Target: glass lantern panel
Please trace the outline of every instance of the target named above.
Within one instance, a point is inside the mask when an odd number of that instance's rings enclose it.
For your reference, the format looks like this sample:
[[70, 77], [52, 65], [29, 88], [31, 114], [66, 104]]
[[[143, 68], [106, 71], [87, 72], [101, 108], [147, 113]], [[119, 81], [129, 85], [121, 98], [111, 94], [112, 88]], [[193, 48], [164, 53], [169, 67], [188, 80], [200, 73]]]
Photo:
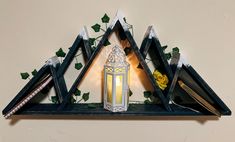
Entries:
[[123, 90], [123, 76], [119, 75], [117, 75], [116, 78], [115, 82], [116, 80], [115, 84], [116, 82], [116, 104], [122, 104], [122, 100]]
[[107, 101], [108, 103], [112, 103], [112, 75], [109, 75], [108, 73], [107, 78]]

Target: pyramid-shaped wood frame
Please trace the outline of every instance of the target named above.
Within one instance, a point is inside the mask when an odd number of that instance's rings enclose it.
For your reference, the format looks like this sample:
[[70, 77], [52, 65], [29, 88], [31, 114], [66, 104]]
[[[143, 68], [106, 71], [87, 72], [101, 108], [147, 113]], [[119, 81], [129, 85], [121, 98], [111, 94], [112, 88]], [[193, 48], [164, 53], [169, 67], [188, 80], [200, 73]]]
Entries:
[[[59, 104], [26, 104], [19, 110], [13, 114], [30, 115], [34, 114], [41, 115], [90, 115], [95, 116], [99, 115], [104, 116], [163, 116], [173, 116], [182, 115], [180, 116], [213, 115], [209, 112], [197, 112], [186, 109], [173, 104], [169, 104], [169, 96], [171, 92], [168, 89], [167, 94], [164, 94], [155, 82], [155, 80], [150, 70], [145, 61], [146, 54], [148, 51], [151, 43], [155, 43], [156, 48], [154, 50], [159, 57], [164, 68], [171, 82], [173, 78], [172, 70], [164, 56], [161, 47], [160, 43], [156, 35], [153, 31], [153, 27], [149, 27], [147, 31], [140, 50], [137, 46], [132, 36], [124, 19], [125, 18], [121, 12], [118, 12], [117, 15], [112, 22], [103, 36], [96, 49], [92, 53], [89, 43], [89, 39], [85, 27], [82, 31], [78, 36], [69, 51], [62, 64], [50, 65], [47, 64], [40, 69], [36, 76], [31, 79], [26, 85], [17, 95], [6, 107], [2, 112], [4, 116], [5, 115], [15, 108], [20, 101], [32, 90], [34, 85], [41, 79], [47, 75], [51, 75], [55, 86], [56, 92], [59, 98]], [[69, 100], [72, 95], [83, 78], [85, 74], [109, 37], [115, 30], [119, 30], [123, 32], [130, 44], [133, 52], [135, 53], [143, 70], [144, 70], [148, 77], [154, 89], [154, 93], [160, 100], [162, 104], [130, 104], [128, 111], [119, 113], [114, 113], [103, 109], [103, 104], [101, 103], [92, 104], [92, 108], [89, 104], [71, 104]], [[76, 53], [81, 46], [82, 52], [85, 59], [85, 65], [72, 86], [68, 91], [66, 84], [64, 78], [64, 74], [71, 63]], [[221, 111], [222, 115], [230, 115], [231, 111], [215, 93], [210, 93], [210, 97], [214, 98], [220, 105], [223, 111]], [[191, 73], [197, 77], [199, 83], [209, 88], [209, 87], [205, 82], [192, 68], [188, 68]], [[213, 90], [209, 89], [208, 91], [212, 92]]]
[[[211, 88], [196, 71], [190, 64], [186, 63], [184, 59], [182, 58], [181, 57], [180, 53], [173, 53], [173, 56], [170, 65], [174, 74], [174, 77], [171, 83], [171, 87], [169, 88], [174, 88], [169, 90], [167, 98], [170, 99], [170, 95], [173, 96], [174, 96], [174, 89], [178, 87], [175, 86], [178, 85], [177, 82], [178, 80], [182, 80], [185, 82], [189, 82], [185, 80], [187, 80], [181, 72], [186, 72], [195, 82], [207, 95], [205, 97], [202, 93], [198, 93], [200, 96], [212, 103], [213, 103], [213, 106], [223, 115], [231, 115], [231, 111], [226, 105], [216, 94]], [[188, 83], [186, 84], [190, 85], [190, 83]]]
[[[169, 82], [172, 82], [173, 76], [172, 70], [167, 60], [164, 51], [163, 53], [163, 49], [157, 36], [156, 37], [156, 33], [154, 30], [153, 26], [149, 26], [146, 32], [140, 48], [140, 52], [141, 52], [143, 58], [146, 59], [148, 53], [149, 55], [149, 57], [153, 64], [155, 69], [157, 69], [161, 72], [165, 73], [167, 76], [169, 80]], [[163, 93], [167, 100], [168, 102], [167, 96], [169, 96], [169, 91], [170, 85], [168, 85], [168, 86], [164, 91]]]

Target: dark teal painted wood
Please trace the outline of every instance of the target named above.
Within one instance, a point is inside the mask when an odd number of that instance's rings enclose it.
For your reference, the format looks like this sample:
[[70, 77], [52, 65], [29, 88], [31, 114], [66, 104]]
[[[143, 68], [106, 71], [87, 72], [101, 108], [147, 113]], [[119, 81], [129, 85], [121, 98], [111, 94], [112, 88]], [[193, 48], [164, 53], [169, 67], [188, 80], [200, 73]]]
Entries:
[[18, 103], [25, 97], [28, 95], [28, 94], [33, 88], [40, 80], [41, 79], [47, 75], [50, 74], [50, 70], [49, 66], [45, 66], [47, 65], [43, 66], [33, 78], [25, 85], [22, 89], [14, 98], [4, 109], [2, 112], [4, 114], [5, 114], [9, 111]]
[[59, 67], [60, 69], [60, 65], [59, 63], [56, 67], [50, 66], [50, 69], [53, 80], [54, 85], [55, 89], [55, 91], [59, 99], [59, 102], [62, 103], [67, 93], [67, 89], [66, 84], [63, 77], [58, 77], [57, 71]]
[[[72, 104], [68, 105], [62, 109], [58, 111], [59, 104], [29, 104], [24, 107], [25, 108], [20, 111], [16, 113], [22, 115], [80, 115], [101, 116], [193, 116], [210, 115], [214, 115], [208, 112], [202, 112], [198, 113], [187, 109], [184, 109], [175, 105], [169, 105], [172, 109], [171, 113], [165, 109], [162, 105], [154, 105], [134, 104], [130, 104], [128, 111], [124, 112], [120, 112], [114, 113], [103, 109], [103, 104], [99, 103], [95, 103], [97, 104], [92, 104], [96, 106], [95, 108], [90, 108], [88, 104]], [[224, 111], [226, 112], [222, 112], [223, 115], [230, 115], [231, 113]]]
[[[226, 112], [229, 114], [231, 114], [231, 111], [225, 104], [217, 95], [211, 88], [202, 78], [194, 69], [192, 66], [184, 66], [183, 64], [182, 70], [185, 70], [194, 80], [202, 89], [203, 90], [205, 91], [208, 96], [202, 96], [200, 93], [199, 95], [205, 99], [207, 99], [204, 97], [209, 97], [212, 101], [214, 106], [218, 108], [221, 113], [221, 111]], [[179, 79], [183, 79], [182, 78], [179, 74]]]
[[[169, 80], [169, 83], [171, 83], [173, 78], [173, 74], [170, 66], [168, 62], [162, 49], [162, 47], [157, 37], [151, 37], [151, 39], [150, 39], [148, 34], [147, 34], [142, 43], [140, 49], [140, 51], [144, 59], [146, 59], [147, 54], [149, 53], [150, 57], [149, 57], [152, 61], [155, 67], [155, 69], [157, 69], [162, 72], [166, 74]], [[168, 87], [163, 91], [159, 90], [164, 94], [165, 99], [166, 97], [167, 102], [169, 102], [169, 99], [167, 97], [169, 94], [170, 85], [168, 85]], [[159, 65], [156, 65], [156, 62], [159, 62]], [[155, 84], [157, 85], [156, 82]], [[152, 77], [152, 74], [151, 75]]]
[[115, 24], [113, 29], [109, 28], [107, 29], [98, 45], [97, 46], [91, 57], [86, 65], [82, 70], [77, 78], [69, 91], [67, 98], [64, 102], [63, 101], [60, 108], [62, 109], [66, 105], [67, 105], [69, 101], [68, 101], [70, 97], [75, 91], [77, 87], [80, 83], [84, 76], [86, 72], [89, 68], [95, 58], [102, 48], [104, 44], [110, 35], [117, 30], [122, 30], [124, 33], [131, 46], [139, 61], [147, 75], [147, 76], [151, 83], [154, 89], [154, 94], [159, 97], [162, 103], [169, 112], [171, 110], [169, 106], [168, 102], [161, 91], [159, 87], [156, 85], [154, 77], [153, 77], [151, 72], [147, 65], [138, 48], [131, 34], [128, 30], [126, 32], [118, 20]]
[[77, 51], [80, 49], [78, 48], [82, 48], [82, 53], [84, 57], [85, 62], [86, 62], [90, 59], [91, 53], [91, 48], [89, 44], [89, 41], [85, 40], [80, 36], [79, 34], [71, 47], [70, 47], [69, 51], [66, 56], [62, 63], [60, 68], [59, 68], [57, 73], [59, 77], [63, 76], [66, 71], [71, 63], [74, 57], [77, 53]]
[[[172, 71], [167, 67], [169, 66], [162, 51], [160, 43], [156, 36], [150, 40], [146, 38], [143, 42], [140, 51], [138, 48], [130, 32], [128, 31], [124, 31], [123, 28], [119, 22], [117, 22], [114, 29], [108, 28], [97, 47], [93, 53], [91, 53], [91, 49], [88, 41], [83, 39], [82, 37], [78, 36], [70, 49], [61, 66], [55, 68], [47, 66], [42, 67], [39, 71], [37, 75], [30, 80], [27, 84], [7, 106], [1, 113], [5, 114], [10, 110], [29, 93], [33, 86], [38, 83], [38, 81], [46, 75], [51, 74], [53, 77], [54, 84], [56, 89], [56, 92], [60, 99], [60, 104], [27, 104], [15, 114], [32, 115], [79, 115], [102, 116], [192, 116], [209, 115], [213, 115], [209, 112], [203, 110], [199, 113], [173, 105], [168, 103], [168, 99], [167, 98], [156, 84], [151, 72], [144, 60], [151, 45], [152, 44], [156, 45], [156, 50], [154, 50], [159, 56], [162, 60], [167, 73], [171, 79], [173, 77], [173, 73], [169, 73]], [[71, 96], [83, 78], [86, 72], [110, 35], [115, 30], [123, 31], [123, 33], [124, 37], [128, 39], [134, 52], [139, 60], [142, 67], [146, 73], [150, 81], [153, 86], [155, 91], [155, 95], [160, 98], [162, 104], [156, 105], [130, 104], [128, 111], [124, 112], [117, 113], [113, 113], [103, 109], [103, 104], [95, 104], [97, 108], [90, 108], [88, 105], [90, 104], [70, 104], [69, 101]], [[73, 59], [79, 48], [81, 46], [84, 57], [86, 64], [72, 86], [68, 92], [63, 76], [68, 67], [71, 63]], [[184, 68], [198, 83], [209, 95], [209, 96], [219, 107], [219, 111], [224, 115], [231, 115], [231, 111], [215, 93], [200, 76], [191, 66]], [[188, 104], [191, 105], [195, 105], [201, 107], [196, 104]]]

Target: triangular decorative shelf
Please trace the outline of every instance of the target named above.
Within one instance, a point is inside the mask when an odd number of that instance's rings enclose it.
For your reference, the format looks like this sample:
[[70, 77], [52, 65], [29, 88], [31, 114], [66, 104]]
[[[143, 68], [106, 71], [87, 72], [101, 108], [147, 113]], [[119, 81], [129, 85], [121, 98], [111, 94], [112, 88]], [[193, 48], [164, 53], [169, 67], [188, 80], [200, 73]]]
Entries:
[[[140, 50], [141, 53], [143, 58], [146, 60], [147, 56], [148, 55], [149, 55], [149, 59], [148, 60], [152, 61], [154, 68], [155, 69], [159, 70], [161, 72], [167, 73], [166, 74], [169, 80], [169, 82], [171, 82], [173, 78], [173, 74], [169, 64], [163, 51], [162, 47], [158, 38], [156, 35], [155, 30], [154, 32], [153, 26], [149, 26], [145, 34], [143, 41], [141, 45]], [[169, 90], [169, 86], [163, 91], [162, 92], [165, 98], [168, 94]]]
[[[180, 59], [180, 53], [175, 53], [172, 60], [171, 65], [172, 69], [174, 72], [174, 80], [171, 82], [178, 82], [176, 81], [181, 80], [184, 82], [191, 88], [195, 88], [195, 91], [203, 98], [209, 102], [223, 115], [231, 115], [231, 111], [209, 86], [195, 70], [194, 68], [183, 60]], [[198, 102], [197, 102], [185, 93], [181, 87], [177, 83], [173, 84], [173, 83], [171, 84], [175, 86], [170, 86], [175, 89], [173, 89], [170, 95], [171, 95], [172, 100], [176, 101], [177, 103], [197, 110], [200, 110], [201, 112], [208, 113], [208, 111], [204, 108], [202, 106], [198, 105]], [[176, 65], [180, 64], [181, 64], [180, 67]], [[170, 98], [170, 96], [167, 97]]]
[[[174, 94], [176, 83], [171, 83], [179, 78], [186, 81], [182, 74], [177, 73], [175, 67], [179, 63], [169, 65], [165, 57], [159, 41], [152, 27], [150, 26], [147, 31], [143, 40], [140, 50], [137, 46], [135, 41], [132, 36], [124, 19], [125, 18], [119, 10], [116, 16], [107, 29], [93, 53], [89, 44], [89, 39], [85, 27], [77, 37], [61, 65], [55, 58], [50, 59], [45, 66], [42, 67], [39, 71], [6, 107], [2, 112], [5, 117], [8, 117], [13, 114], [30, 115], [73, 115], [112, 116], [174, 116], [181, 115], [179, 116], [214, 115], [208, 111], [193, 111], [184, 107], [171, 103], [171, 94]], [[120, 39], [126, 39], [130, 45], [130, 51], [135, 54], [143, 71], [144, 71], [153, 88], [154, 95], [159, 98], [160, 102], [159, 104], [131, 104], [126, 112], [113, 113], [103, 109], [103, 103], [92, 103], [92, 108], [90, 103], [80, 104], [71, 104], [70, 99], [94, 61], [96, 57], [102, 49], [112, 33], [118, 33]], [[213, 105], [219, 110], [222, 115], [230, 115], [231, 111], [196, 72], [191, 66], [184, 66], [180, 69], [187, 71], [188, 73], [206, 93], [201, 97], [209, 98]], [[59, 104], [49, 104], [27, 103], [33, 96], [39, 95], [37, 90], [30, 98], [28, 94], [36, 88], [34, 86], [47, 82], [45, 81], [52, 82], [55, 87], [56, 93], [59, 99]], [[81, 48], [85, 62], [84, 66], [70, 89], [67, 88], [64, 78], [64, 74], [71, 63], [79, 48]], [[169, 79], [170, 85], [165, 91], [161, 91], [154, 78], [150, 69], [145, 61], [146, 57], [149, 52], [155, 68], [158, 68], [166, 73]]]

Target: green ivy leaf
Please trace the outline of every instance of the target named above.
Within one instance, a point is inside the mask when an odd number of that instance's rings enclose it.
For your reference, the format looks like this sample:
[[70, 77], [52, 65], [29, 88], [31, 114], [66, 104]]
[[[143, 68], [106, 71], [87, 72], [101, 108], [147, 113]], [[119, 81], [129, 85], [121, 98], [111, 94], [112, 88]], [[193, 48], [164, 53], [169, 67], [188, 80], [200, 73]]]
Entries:
[[146, 100], [145, 99], [144, 104], [151, 104], [151, 101], [150, 100]]
[[165, 53], [165, 56], [167, 60], [171, 59], [171, 53]]
[[90, 103], [89, 105], [88, 103], [88, 108], [96, 108], [96, 104], [92, 103]]
[[94, 45], [96, 39], [94, 38], [89, 38], [89, 43], [91, 46]]
[[64, 52], [62, 48], [61, 48], [56, 52], [56, 56], [61, 57], [65, 57], [66, 53]]
[[58, 97], [56, 96], [51, 96], [51, 101], [54, 103], [58, 103]]
[[169, 46], [166, 45], [161, 47], [163, 48], [161, 49], [165, 50], [167, 50], [165, 49]]
[[30, 73], [34, 76], [37, 74], [37, 70], [35, 69]]
[[87, 92], [89, 93], [83, 93], [82, 98], [85, 102], [89, 99], [89, 94], [91, 93]]
[[174, 52], [179, 53], [179, 48], [177, 47], [175, 47], [171, 50]]
[[152, 94], [149, 98], [151, 102], [151, 104], [156, 104], [160, 103], [160, 102], [159, 98], [153, 95]]
[[129, 96], [130, 98], [133, 94], [133, 93], [129, 88]]
[[29, 73], [25, 72], [24, 73], [20, 73], [22, 79], [26, 80], [27, 78], [28, 80], [29, 75], [30, 77]]
[[97, 23], [91, 27], [95, 32], [99, 32], [101, 27], [101, 26]]
[[109, 41], [110, 40], [106, 40], [104, 44], [104, 46], [107, 46], [111, 44]]
[[81, 95], [81, 91], [78, 89], [77, 88], [74, 94], [76, 96], [80, 96]]
[[75, 63], [75, 69], [79, 70], [83, 67], [82, 63]]
[[105, 14], [101, 19], [103, 24], [104, 23], [109, 23], [110, 18], [109, 17], [105, 12]]
[[71, 102], [72, 104], [76, 103], [76, 99], [73, 98], [75, 97], [71, 97]]
[[152, 92], [150, 91], [144, 91], [144, 96], [145, 98], [149, 98], [152, 94]]

